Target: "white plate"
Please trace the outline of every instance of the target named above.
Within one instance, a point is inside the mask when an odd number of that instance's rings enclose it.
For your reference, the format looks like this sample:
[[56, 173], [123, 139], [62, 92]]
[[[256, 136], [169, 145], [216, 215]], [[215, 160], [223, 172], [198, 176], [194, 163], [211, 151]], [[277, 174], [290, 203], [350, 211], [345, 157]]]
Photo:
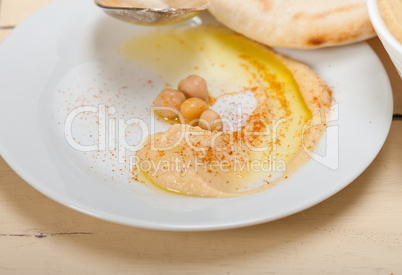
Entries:
[[[339, 109], [339, 120], [333, 115], [331, 138], [323, 139], [320, 148], [325, 148], [327, 139], [329, 149], [339, 146], [339, 150], [331, 150], [332, 158], [332, 169], [312, 160], [287, 180], [268, 190], [252, 196], [229, 199], [212, 199], [187, 197], [164, 193], [135, 182], [128, 183], [129, 172], [113, 166], [116, 160], [111, 154], [81, 153], [71, 148], [65, 141], [63, 124], [69, 110], [82, 105], [95, 105], [105, 103], [115, 106], [119, 116], [147, 116], [146, 108], [163, 85], [157, 77], [142, 69], [126, 63], [117, 53], [118, 46], [124, 41], [138, 34], [148, 32], [154, 29], [131, 25], [108, 17], [89, 0], [57, 0], [36, 13], [15, 29], [0, 46], [0, 151], [3, 158], [22, 178], [39, 191], [58, 202], [81, 212], [109, 221], [139, 227], [169, 230], [208, 230], [240, 227], [274, 220], [300, 211], [318, 203], [339, 191], [351, 182], [368, 167], [381, 148], [387, 136], [392, 118], [392, 93], [387, 75], [376, 55], [365, 42], [349, 46], [309, 51], [279, 50], [283, 53], [308, 64], [332, 87]], [[87, 125], [78, 119], [76, 133], [83, 133], [81, 129]], [[149, 85], [141, 76], [155, 77], [153, 85]], [[83, 136], [81, 141], [88, 144], [95, 137]], [[201, 19], [197, 18], [187, 24], [199, 24]], [[105, 91], [102, 96], [98, 93], [103, 84]], [[141, 92], [142, 85], [148, 85], [145, 92]], [[116, 64], [110, 65], [109, 60], [114, 60]]]

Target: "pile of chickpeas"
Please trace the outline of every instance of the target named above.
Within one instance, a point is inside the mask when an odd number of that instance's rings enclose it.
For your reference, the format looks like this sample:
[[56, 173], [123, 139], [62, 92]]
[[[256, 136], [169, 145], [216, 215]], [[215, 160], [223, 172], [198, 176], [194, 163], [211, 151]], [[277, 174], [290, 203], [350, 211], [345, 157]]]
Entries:
[[[179, 82], [178, 90], [170, 89], [164, 89], [156, 98], [153, 103], [155, 107], [168, 107], [177, 110], [184, 118], [185, 122], [193, 126], [198, 126], [205, 130], [214, 131], [214, 130], [221, 131], [223, 130], [223, 123], [219, 114], [212, 110], [210, 110], [208, 104], [209, 98], [206, 80], [197, 75], [191, 75]], [[178, 117], [178, 113], [171, 110], [159, 110], [158, 113], [162, 116], [168, 119], [174, 119]]]

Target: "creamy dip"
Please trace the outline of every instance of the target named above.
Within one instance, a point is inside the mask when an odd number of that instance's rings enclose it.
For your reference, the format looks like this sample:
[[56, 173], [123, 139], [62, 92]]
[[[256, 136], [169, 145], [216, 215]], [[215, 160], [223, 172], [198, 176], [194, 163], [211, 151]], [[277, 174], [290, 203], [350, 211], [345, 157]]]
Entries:
[[378, 0], [378, 4], [380, 12], [382, 18], [386, 24], [389, 30], [397, 40], [401, 43], [402, 43], [402, 0]]
[[[320, 111], [328, 110], [332, 100], [330, 91], [320, 78], [306, 66], [277, 54], [264, 47], [234, 33], [224, 28], [211, 26], [204, 28], [186, 28], [173, 31], [159, 31], [152, 35], [137, 37], [123, 45], [121, 54], [146, 66], [160, 75], [169, 86], [176, 86], [179, 81], [188, 75], [194, 73], [201, 75], [207, 80], [211, 97], [218, 98], [224, 97], [230, 101], [230, 95], [244, 92], [252, 93], [257, 103], [255, 109], [245, 120], [243, 125], [231, 128], [225, 127], [225, 132], [213, 132], [182, 124], [175, 124], [166, 132], [149, 136], [144, 147], [137, 155], [141, 162], [136, 173], [142, 173], [150, 181], [163, 189], [185, 195], [209, 197], [235, 197], [262, 191], [285, 179], [305, 163], [309, 158], [303, 149], [313, 150], [318, 143], [325, 129], [325, 123], [315, 123], [311, 118], [320, 117]], [[229, 114], [220, 114], [223, 118]]]

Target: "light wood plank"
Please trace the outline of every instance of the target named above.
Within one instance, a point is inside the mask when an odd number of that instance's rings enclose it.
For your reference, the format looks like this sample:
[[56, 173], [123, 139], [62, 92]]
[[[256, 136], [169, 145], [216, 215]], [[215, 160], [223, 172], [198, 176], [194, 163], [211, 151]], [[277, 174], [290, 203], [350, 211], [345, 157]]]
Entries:
[[390, 58], [388, 54], [384, 48], [381, 42], [378, 38], [374, 38], [367, 41], [377, 54], [381, 60], [388, 74], [392, 87], [394, 99], [394, 114], [402, 115], [402, 80], [397, 71]]
[[40, 194], [18, 177], [4, 162], [0, 160], [0, 272], [13, 271], [20, 273], [40, 274], [45, 270], [49, 273], [62, 272], [68, 274], [88, 272], [101, 274], [117, 272], [151, 274], [200, 274], [208, 272], [212, 274], [260, 274], [264, 273], [309, 274], [346, 274], [398, 274], [402, 272], [401, 256], [402, 252], [402, 187], [400, 175], [402, 149], [400, 145], [402, 133], [402, 121], [396, 120], [385, 146], [375, 161], [356, 181], [339, 193], [315, 207], [281, 220], [257, 226], [241, 229], [218, 232], [190, 233], [156, 232], [117, 225], [91, 218], [61, 206]]
[[[269, 273], [292, 274], [398, 274], [402, 273], [402, 220], [402, 187], [400, 183], [402, 121], [394, 121], [390, 137], [380, 155], [364, 174], [344, 190], [322, 203], [303, 212], [278, 221], [248, 228], [220, 232], [186, 233], [157, 232], [116, 225], [89, 217], [62, 206], [43, 196], [23, 181], [0, 158], [0, 274], [52, 274], [57, 273], [74, 274], [91, 273], [108, 274], [117, 272], [134, 274], [265, 274]], [[0, 26], [16, 25], [27, 16], [51, 0], [1, 0]], [[378, 39], [374, 39], [369, 42], [385, 64], [392, 83], [395, 99], [395, 111], [402, 115], [401, 83]], [[0, 30], [0, 41], [11, 31]]]
[[[1, 0], [0, 19], [0, 27], [9, 26], [15, 26], [21, 22], [35, 11], [47, 4], [53, 0]], [[88, 0], [83, 0], [86, 1]]]

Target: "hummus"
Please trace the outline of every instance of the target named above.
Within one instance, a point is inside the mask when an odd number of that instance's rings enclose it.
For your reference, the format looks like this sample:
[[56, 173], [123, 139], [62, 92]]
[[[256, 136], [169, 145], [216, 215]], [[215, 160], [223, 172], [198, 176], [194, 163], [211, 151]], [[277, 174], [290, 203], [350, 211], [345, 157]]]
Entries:
[[[256, 193], [271, 187], [289, 176], [309, 159], [308, 155], [303, 149], [313, 150], [318, 143], [325, 129], [325, 124], [314, 121], [321, 111], [328, 110], [332, 101], [331, 92], [319, 77], [306, 66], [284, 57], [223, 28], [209, 27], [169, 32], [158, 32], [156, 36], [137, 38], [123, 46], [122, 53], [137, 62], [142, 62], [162, 76], [169, 85], [176, 85], [185, 75], [193, 73], [202, 74], [207, 81], [211, 95], [219, 101], [220, 97], [243, 92], [252, 93], [257, 102], [255, 109], [248, 116], [243, 124], [225, 128], [224, 132], [213, 132], [183, 124], [173, 124], [168, 131], [149, 136], [143, 149], [136, 154], [140, 161], [136, 173], [140, 172], [153, 183], [163, 189], [185, 195], [208, 197], [234, 197]], [[152, 49], [155, 43], [155, 50], [147, 53], [142, 48]], [[220, 114], [223, 118], [231, 114]]]
[[386, 24], [389, 30], [396, 39], [401, 43], [402, 43], [402, 0], [378, 0], [378, 4], [380, 12], [382, 18]]

